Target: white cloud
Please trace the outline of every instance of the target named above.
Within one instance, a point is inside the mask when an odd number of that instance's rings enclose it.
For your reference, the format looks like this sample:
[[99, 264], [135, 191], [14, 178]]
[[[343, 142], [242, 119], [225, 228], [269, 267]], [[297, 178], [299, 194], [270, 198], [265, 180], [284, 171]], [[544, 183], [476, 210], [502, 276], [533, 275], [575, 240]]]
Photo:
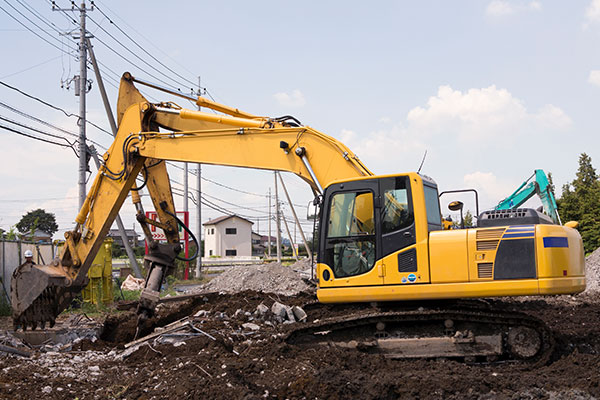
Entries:
[[515, 97], [505, 89], [498, 89], [494, 84], [486, 88], [472, 88], [465, 92], [453, 89], [449, 86], [439, 86], [437, 95], [429, 98], [425, 107], [416, 107], [409, 111], [407, 118], [410, 129], [415, 130], [417, 134], [429, 135], [440, 133], [447, 135], [456, 134], [460, 140], [471, 140], [476, 139], [480, 141], [486, 138], [510, 137], [517, 135], [525, 129], [546, 128], [562, 129], [570, 125], [571, 119], [559, 108], [550, 104], [544, 106], [536, 113], [529, 113], [521, 100]]
[[516, 187], [514, 187], [508, 183], [500, 181], [493, 173], [477, 171], [472, 173], [467, 174], [463, 177], [463, 181], [466, 187], [476, 189], [480, 197], [480, 212], [486, 209], [492, 208], [502, 200], [512, 193]]
[[349, 147], [366, 165], [373, 172], [377, 174], [392, 173], [397, 173], [401, 171], [416, 170], [425, 150], [427, 146], [421, 139], [413, 135], [404, 127], [400, 125], [396, 125], [390, 128], [378, 130], [359, 135], [353, 130], [343, 129], [339, 137], [340, 141]]
[[585, 17], [588, 23], [599, 22], [600, 20], [600, 0], [592, 0], [591, 2], [586, 9], [585, 13]]
[[543, 8], [540, 1], [532, 1], [525, 5], [523, 4], [514, 4], [506, 0], [492, 0], [486, 8], [486, 15], [493, 17], [500, 17], [509, 15], [524, 11], [539, 11]]
[[600, 87], [600, 70], [591, 70], [587, 81], [593, 85], [598, 86]]
[[560, 130], [566, 128], [572, 124], [572, 121], [568, 115], [561, 109], [551, 104], [547, 104], [541, 108], [534, 116], [535, 120], [539, 126], [552, 129], [556, 129]]
[[381, 123], [387, 124], [391, 122], [391, 118], [386, 116], [382, 117], [377, 121]]
[[510, 14], [514, 13], [514, 9], [511, 4], [506, 1], [498, 0], [494, 0], [488, 4], [486, 10], [486, 14], [492, 16], [501, 16]]
[[274, 94], [273, 97], [277, 100], [280, 105], [290, 107], [300, 107], [305, 105], [306, 103], [305, 97], [301, 91], [295, 88], [291, 93], [281, 92]]

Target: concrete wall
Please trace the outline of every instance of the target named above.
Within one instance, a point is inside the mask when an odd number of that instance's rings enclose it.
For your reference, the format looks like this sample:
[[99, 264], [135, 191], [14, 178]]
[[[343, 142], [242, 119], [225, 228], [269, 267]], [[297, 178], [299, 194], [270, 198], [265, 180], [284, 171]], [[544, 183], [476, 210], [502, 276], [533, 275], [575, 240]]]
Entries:
[[24, 262], [24, 258], [23, 253], [27, 250], [31, 250], [34, 256], [33, 259], [37, 264], [48, 264], [53, 260], [55, 252], [52, 244], [40, 244], [36, 246], [36, 244], [20, 241], [8, 241], [0, 240], [0, 275], [3, 287], [0, 286], [0, 296], [4, 296], [4, 288], [9, 294], [12, 274], [15, 269]]

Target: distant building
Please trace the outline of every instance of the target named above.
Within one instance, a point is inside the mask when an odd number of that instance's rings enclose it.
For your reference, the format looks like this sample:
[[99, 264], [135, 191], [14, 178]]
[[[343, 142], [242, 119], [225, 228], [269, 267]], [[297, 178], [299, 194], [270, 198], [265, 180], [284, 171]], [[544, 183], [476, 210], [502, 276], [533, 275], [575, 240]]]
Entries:
[[[133, 229], [125, 229], [125, 230], [129, 244], [133, 247], [139, 246], [139, 240], [138, 233]], [[118, 229], [110, 229], [107, 237], [113, 239], [115, 244], [123, 246], [122, 238]]]
[[51, 243], [52, 241], [52, 235], [49, 234], [39, 229], [36, 229], [32, 236], [30, 233], [25, 234], [21, 234], [19, 235], [21, 239], [22, 240], [29, 241], [37, 243]]
[[253, 255], [252, 237], [252, 228], [253, 222], [241, 217], [234, 215], [230, 215], [217, 218], [204, 223], [204, 257], [216, 256], [221, 257], [237, 257], [244, 256], [248, 257]]
[[265, 255], [266, 250], [267, 246], [263, 245], [261, 240], [262, 236], [256, 232], [252, 232], [252, 255], [255, 256], [261, 257]]

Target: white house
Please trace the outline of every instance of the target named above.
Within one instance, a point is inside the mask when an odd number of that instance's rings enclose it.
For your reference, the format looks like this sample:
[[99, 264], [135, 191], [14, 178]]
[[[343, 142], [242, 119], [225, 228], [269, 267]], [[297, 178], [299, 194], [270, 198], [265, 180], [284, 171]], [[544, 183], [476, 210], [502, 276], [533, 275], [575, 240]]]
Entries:
[[217, 256], [221, 257], [252, 256], [252, 228], [253, 222], [235, 215], [230, 215], [217, 218], [204, 223], [204, 257]]

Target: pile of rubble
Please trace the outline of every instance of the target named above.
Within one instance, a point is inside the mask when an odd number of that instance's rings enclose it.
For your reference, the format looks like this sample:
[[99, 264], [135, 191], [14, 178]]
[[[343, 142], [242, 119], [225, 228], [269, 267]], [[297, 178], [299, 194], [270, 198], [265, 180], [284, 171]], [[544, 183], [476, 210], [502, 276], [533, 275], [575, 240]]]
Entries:
[[[203, 336], [213, 341], [232, 342], [234, 337], [244, 339], [243, 344], [248, 345], [255, 341], [261, 341], [273, 335], [278, 324], [284, 324], [303, 323], [307, 321], [307, 314], [300, 306], [288, 306], [275, 300], [270, 307], [261, 302], [253, 312], [238, 309], [230, 316], [223, 312], [214, 312], [202, 309], [189, 316], [180, 319], [161, 328], [157, 328], [151, 333], [146, 336], [128, 343], [124, 345], [125, 350], [114, 354], [114, 359], [121, 361], [129, 357], [141, 349], [147, 347], [154, 352], [154, 346], [162, 344], [171, 344], [175, 347], [184, 346], [187, 340], [197, 337]], [[231, 348], [232, 353], [239, 354], [235, 349]], [[216, 324], [220, 328], [215, 330]]]
[[311, 286], [307, 282], [307, 278], [304, 278], [295, 270], [306, 271], [308, 262], [308, 270], [310, 270], [310, 261], [302, 260], [291, 266], [287, 267], [275, 262], [267, 264], [255, 265], [248, 265], [231, 267], [217, 277], [206, 284], [192, 290], [192, 292], [215, 292], [236, 293], [246, 290], [290, 296], [296, 295], [301, 292], [308, 292], [312, 290]]
[[586, 284], [587, 286], [584, 294], [594, 295], [600, 292], [600, 247], [591, 254], [586, 258], [585, 266], [586, 270]]

